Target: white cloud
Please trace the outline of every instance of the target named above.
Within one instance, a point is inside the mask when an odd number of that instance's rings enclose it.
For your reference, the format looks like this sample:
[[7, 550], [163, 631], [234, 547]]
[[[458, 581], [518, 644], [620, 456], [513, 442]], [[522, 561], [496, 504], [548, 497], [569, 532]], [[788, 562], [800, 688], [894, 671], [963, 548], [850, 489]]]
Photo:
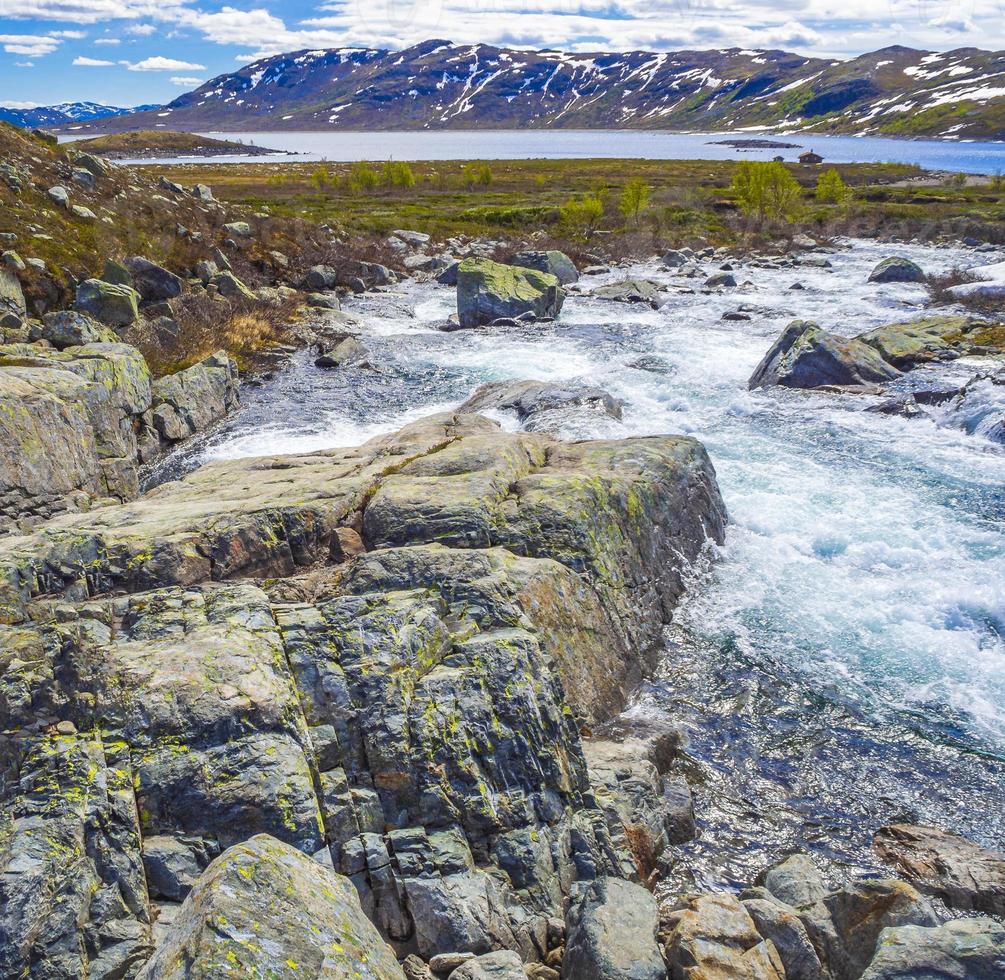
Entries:
[[99, 46], [118, 46], [121, 42], [119, 38], [99, 38], [94, 40], [94, 45]]
[[47, 55], [55, 51], [62, 43], [61, 39], [50, 36], [20, 35], [11, 34], [0, 34], [0, 44], [6, 53], [36, 57]]
[[135, 36], [148, 36], [154, 34], [158, 28], [151, 24], [138, 24], [126, 28], [126, 33]]
[[34, 68], [34, 62], [28, 61], [18, 61], [14, 63], [16, 67], [25, 68]]
[[200, 86], [202, 84], [203, 80], [197, 77], [179, 76], [172, 76], [169, 80], [174, 85], [192, 88]]
[[87, 36], [86, 32], [77, 30], [60, 30], [58, 31], [52, 31], [48, 32], [50, 37], [69, 39], [82, 39]]
[[10, 109], [23, 110], [37, 108], [40, 104], [40, 103], [28, 101], [0, 101], [0, 107]]
[[91, 58], [84, 56], [77, 56], [72, 63], [73, 66], [93, 67], [105, 67], [112, 66], [116, 63], [112, 61]]
[[130, 71], [168, 71], [191, 70], [204, 70], [205, 66], [200, 64], [187, 62], [162, 56], [152, 56], [135, 63], [123, 62]]

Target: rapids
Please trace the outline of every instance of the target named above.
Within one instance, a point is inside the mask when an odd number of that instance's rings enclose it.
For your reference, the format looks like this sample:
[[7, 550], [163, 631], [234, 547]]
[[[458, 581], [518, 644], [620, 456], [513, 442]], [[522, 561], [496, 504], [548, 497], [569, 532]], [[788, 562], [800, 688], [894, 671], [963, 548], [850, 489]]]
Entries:
[[[700, 437], [712, 457], [732, 520], [726, 544], [709, 568], [695, 568], [693, 587], [667, 634], [667, 655], [660, 673], [638, 692], [627, 714], [671, 716], [689, 735], [682, 766], [695, 786], [700, 839], [678, 850], [666, 887], [737, 885], [786, 848], [808, 847], [857, 868], [874, 867], [868, 843], [875, 827], [894, 819], [930, 820], [1000, 848], [1005, 838], [1005, 450], [987, 437], [991, 420], [1005, 412], [1005, 386], [982, 386], [962, 411], [932, 410], [914, 420], [863, 411], [875, 398], [771, 389], [748, 392], [746, 379], [785, 323], [798, 316], [847, 335], [922, 313], [927, 294], [920, 285], [869, 285], [868, 272], [881, 257], [904, 253], [931, 273], [973, 263], [973, 253], [919, 246], [885, 246], [857, 241], [829, 256], [834, 268], [767, 269], [735, 264], [741, 288], [711, 294], [676, 292], [659, 312], [570, 294], [558, 323], [446, 333], [435, 328], [453, 311], [453, 289], [409, 281], [393, 291], [350, 299], [344, 307], [364, 320], [363, 339], [382, 373], [317, 370], [305, 351], [271, 381], [245, 390], [243, 408], [221, 428], [159, 469], [160, 480], [214, 458], [307, 451], [354, 444], [428, 413], [455, 407], [485, 380], [532, 378], [599, 385], [624, 401], [624, 421], [575, 422], [566, 438], [678, 432]], [[976, 361], [958, 361], [909, 373], [894, 388], [965, 382], [981, 369]], [[694, 289], [699, 284], [645, 264], [580, 281], [585, 290], [631, 273]], [[750, 321], [723, 321], [743, 303], [751, 309]]]

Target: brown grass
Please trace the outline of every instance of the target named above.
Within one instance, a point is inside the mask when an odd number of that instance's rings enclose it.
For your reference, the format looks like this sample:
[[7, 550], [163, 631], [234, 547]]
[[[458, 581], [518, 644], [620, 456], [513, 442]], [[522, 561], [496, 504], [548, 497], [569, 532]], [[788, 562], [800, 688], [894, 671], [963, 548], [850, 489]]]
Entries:
[[173, 302], [174, 318], [179, 328], [177, 339], [170, 342], [150, 336], [135, 339], [155, 376], [170, 374], [196, 363], [220, 349], [226, 350], [237, 362], [242, 373], [253, 368], [256, 355], [282, 344], [297, 343], [294, 333], [294, 303], [286, 302], [272, 306], [241, 299], [214, 299], [204, 294], [189, 293]]

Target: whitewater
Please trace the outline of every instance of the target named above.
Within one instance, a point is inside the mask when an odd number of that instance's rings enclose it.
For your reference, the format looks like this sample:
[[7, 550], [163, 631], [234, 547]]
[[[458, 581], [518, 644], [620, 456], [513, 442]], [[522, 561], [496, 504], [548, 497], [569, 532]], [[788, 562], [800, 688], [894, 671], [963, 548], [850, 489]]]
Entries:
[[[802, 846], [857, 869], [874, 867], [869, 847], [872, 829], [893, 819], [935, 821], [992, 846], [1005, 842], [1005, 455], [1005, 448], [986, 437], [987, 420], [1005, 413], [1005, 385], [987, 389], [964, 412], [933, 408], [917, 419], [868, 412], [876, 397], [770, 389], [747, 391], [748, 376], [786, 323], [800, 317], [847, 336], [925, 313], [928, 291], [915, 284], [868, 284], [870, 268], [889, 254], [906, 255], [932, 274], [1005, 256], [955, 249], [853, 241], [826, 255], [833, 267], [768, 268], [733, 260], [738, 288], [709, 293], [651, 261], [582, 279], [555, 323], [445, 333], [440, 328], [454, 309], [454, 289], [412, 281], [343, 304], [362, 321], [361, 337], [379, 371], [333, 371], [316, 368], [308, 351], [295, 355], [288, 369], [243, 392], [243, 408], [220, 428], [173, 459], [161, 476], [173, 475], [211, 459], [308, 451], [354, 445], [424, 415], [456, 407], [485, 381], [528, 378], [600, 386], [623, 402], [623, 419], [572, 417], [563, 438], [685, 433], [701, 439], [713, 460], [731, 521], [725, 545], [695, 572], [691, 589], [667, 635], [667, 653], [659, 673], [638, 691], [626, 716], [654, 714], [680, 725], [701, 835], [677, 856], [670, 882], [714, 887], [742, 882], [776, 853]], [[669, 301], [659, 310], [592, 299], [585, 291], [630, 275], [665, 283]], [[964, 383], [988, 365], [964, 359], [913, 371], [893, 385], [897, 391]], [[722, 320], [743, 308], [750, 320]], [[503, 427], [516, 428], [516, 418], [499, 414]]]

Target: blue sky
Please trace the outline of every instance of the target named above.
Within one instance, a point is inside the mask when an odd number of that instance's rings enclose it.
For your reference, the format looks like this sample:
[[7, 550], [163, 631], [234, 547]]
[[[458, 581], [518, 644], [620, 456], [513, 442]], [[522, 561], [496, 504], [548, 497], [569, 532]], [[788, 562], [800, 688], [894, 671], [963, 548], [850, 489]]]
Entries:
[[939, 50], [968, 46], [1005, 48], [1000, 6], [987, 0], [647, 0], [298, 0], [292, 2], [187, 0], [0, 0], [0, 103], [21, 107], [81, 99], [119, 105], [166, 102], [205, 80], [263, 56], [303, 48], [361, 46], [398, 48], [429, 38], [575, 50], [773, 47], [809, 54], [845, 57], [894, 43]]

